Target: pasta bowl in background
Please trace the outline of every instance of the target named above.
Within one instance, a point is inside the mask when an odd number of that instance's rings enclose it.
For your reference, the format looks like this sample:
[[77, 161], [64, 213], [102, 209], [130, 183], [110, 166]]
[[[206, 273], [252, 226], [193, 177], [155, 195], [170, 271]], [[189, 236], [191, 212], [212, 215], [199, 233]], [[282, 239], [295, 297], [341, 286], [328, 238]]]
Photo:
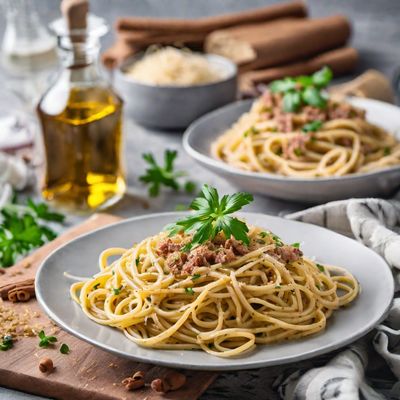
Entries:
[[319, 355], [339, 348], [357, 339], [369, 331], [384, 318], [391, 304], [394, 288], [394, 284], [390, 268], [380, 256], [356, 241], [318, 226], [255, 213], [237, 213], [248, 223], [272, 231], [287, 243], [301, 242], [301, 248], [306, 256], [312, 257], [324, 264], [341, 266], [354, 275], [361, 285], [361, 291], [356, 299], [347, 307], [338, 310], [328, 319], [326, 328], [317, 334], [299, 339], [271, 344], [258, 345], [255, 349], [232, 358], [217, 357], [203, 351], [193, 350], [168, 350], [141, 347], [131, 341], [120, 331], [109, 326], [100, 325], [88, 318], [79, 305], [71, 299], [69, 291], [71, 284], [85, 277], [89, 278], [99, 271], [99, 256], [106, 248], [113, 247], [130, 248], [134, 242], [139, 242], [149, 236], [157, 234], [164, 226], [175, 221], [186, 214], [176, 212], [149, 215], [130, 219], [102, 228], [73, 240], [51, 254], [40, 267], [36, 277], [36, 295], [40, 305], [51, 319], [63, 329], [76, 336], [96, 346], [120, 356], [139, 361], [180, 368], [211, 370], [233, 370], [255, 368], [298, 361]]
[[[271, 173], [249, 172], [233, 167], [222, 161], [214, 158], [211, 154], [211, 144], [243, 114], [249, 110], [254, 100], [246, 100], [231, 104], [209, 113], [193, 123], [186, 131], [183, 138], [183, 145], [188, 154], [201, 165], [231, 182], [237, 187], [244, 190], [286, 200], [310, 203], [318, 203], [354, 197], [387, 197], [394, 193], [400, 186], [400, 166], [391, 167], [366, 173], [357, 173], [338, 177], [318, 178], [295, 178]], [[384, 128], [400, 139], [400, 108], [386, 103], [375, 100], [358, 98], [350, 98], [349, 102], [358, 107], [365, 109], [367, 120]]]
[[230, 103], [236, 99], [237, 87], [237, 68], [233, 62], [221, 56], [203, 54], [209, 63], [220, 73], [221, 78], [213, 82], [201, 84], [182, 86], [162, 85], [150, 84], [137, 81], [128, 75], [127, 70], [144, 56], [141, 54], [126, 61], [115, 73], [115, 87], [125, 102], [125, 109], [127, 114], [140, 124], [151, 128], [166, 129], [174, 129], [185, 128], [193, 121], [206, 113]]

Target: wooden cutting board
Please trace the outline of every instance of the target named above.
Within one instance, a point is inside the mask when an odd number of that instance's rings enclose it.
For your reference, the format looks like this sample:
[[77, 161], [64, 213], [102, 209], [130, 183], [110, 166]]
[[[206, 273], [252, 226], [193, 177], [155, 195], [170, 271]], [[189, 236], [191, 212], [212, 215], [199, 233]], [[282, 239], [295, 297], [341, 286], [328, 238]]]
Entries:
[[[47, 334], [53, 333], [59, 338], [55, 347], [44, 349], [38, 347], [38, 337], [24, 337], [16, 341], [12, 349], [4, 352], [0, 352], [0, 385], [18, 390], [62, 400], [127, 400], [131, 399], [144, 400], [166, 399], [187, 400], [196, 400], [216, 377], [216, 373], [199, 371], [181, 371], [187, 376], [187, 383], [180, 389], [163, 395], [153, 392], [149, 386], [128, 393], [120, 381], [139, 370], [146, 371], [146, 382], [159, 377], [167, 372], [168, 368], [135, 362], [117, 357], [86, 343], [59, 329], [44, 315], [35, 299], [25, 303], [12, 303], [0, 300], [0, 322], [12, 314], [21, 316], [23, 322], [18, 329], [23, 330], [26, 324], [39, 330], [43, 328]], [[33, 278], [42, 260], [53, 250], [75, 237], [99, 227], [118, 221], [118, 217], [105, 214], [98, 214], [63, 234], [11, 268], [7, 269], [5, 273], [0, 275], [0, 286]], [[53, 373], [46, 375], [39, 371], [39, 361], [44, 357], [51, 358], [56, 368]], [[71, 352], [67, 355], [61, 354], [59, 350], [61, 343], [67, 343]]]

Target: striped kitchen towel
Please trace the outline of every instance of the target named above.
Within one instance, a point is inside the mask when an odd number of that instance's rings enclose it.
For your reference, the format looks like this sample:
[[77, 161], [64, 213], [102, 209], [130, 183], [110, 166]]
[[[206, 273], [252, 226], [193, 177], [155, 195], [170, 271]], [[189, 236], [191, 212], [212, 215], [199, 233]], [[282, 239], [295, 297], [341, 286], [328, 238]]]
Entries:
[[[374, 335], [368, 335], [334, 357], [326, 364], [320, 367], [306, 370], [299, 364], [297, 370], [289, 375], [282, 374], [276, 381], [276, 386], [281, 398], [285, 400], [326, 400], [330, 399], [343, 400], [351, 400], [364, 399], [368, 400], [385, 399], [400, 399], [400, 202], [395, 200], [369, 199], [352, 199], [332, 202], [287, 215], [286, 218], [319, 225], [346, 235], [353, 237], [382, 256], [392, 269], [396, 285], [396, 292], [392, 307], [387, 318], [381, 325], [377, 326]], [[379, 364], [383, 359], [392, 373], [385, 374], [381, 377], [366, 375], [366, 370]]]

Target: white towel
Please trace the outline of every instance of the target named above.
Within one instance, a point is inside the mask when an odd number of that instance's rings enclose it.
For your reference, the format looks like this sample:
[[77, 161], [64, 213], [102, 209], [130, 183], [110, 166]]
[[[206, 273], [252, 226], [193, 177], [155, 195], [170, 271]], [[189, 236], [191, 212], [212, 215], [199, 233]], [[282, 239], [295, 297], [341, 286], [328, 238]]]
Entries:
[[[381, 255], [392, 268], [397, 287], [394, 301], [387, 319], [377, 327], [375, 336], [363, 338], [333, 358], [324, 366], [303, 372], [301, 368], [288, 376], [280, 376], [277, 381], [279, 385], [279, 393], [282, 399], [287, 400], [355, 400], [360, 399], [373, 400], [389, 398], [400, 400], [400, 242], [400, 202], [395, 200], [388, 201], [379, 199], [352, 199], [343, 201], [338, 201], [315, 207], [299, 212], [287, 215], [286, 218], [316, 224], [355, 238]], [[385, 391], [385, 395], [381, 394], [380, 388], [374, 388], [367, 381], [365, 377], [365, 370], [368, 364], [368, 357], [373, 363], [373, 358], [377, 356], [373, 349], [384, 359], [396, 378], [392, 380], [392, 387]]]

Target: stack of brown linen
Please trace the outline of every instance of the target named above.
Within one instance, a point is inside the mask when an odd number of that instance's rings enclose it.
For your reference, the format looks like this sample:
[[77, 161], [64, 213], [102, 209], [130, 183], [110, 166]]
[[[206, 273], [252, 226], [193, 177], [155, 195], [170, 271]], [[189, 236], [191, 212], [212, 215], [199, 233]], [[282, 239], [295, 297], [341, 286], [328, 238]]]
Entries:
[[231, 14], [202, 18], [194, 20], [145, 18], [146, 17], [121, 17], [116, 22], [117, 39], [114, 45], [103, 54], [103, 61], [109, 67], [114, 67], [135, 53], [145, 50], [149, 45], [177, 45], [222, 55], [235, 61], [239, 68], [241, 84], [241, 88], [250, 88], [259, 83], [267, 83], [280, 77], [312, 73], [325, 65], [330, 66], [336, 76], [350, 72], [355, 68], [358, 58], [357, 50], [346, 46], [351, 34], [351, 27], [347, 18], [341, 15], [315, 19], [307, 19], [307, 9], [303, 1], [294, 1]]

